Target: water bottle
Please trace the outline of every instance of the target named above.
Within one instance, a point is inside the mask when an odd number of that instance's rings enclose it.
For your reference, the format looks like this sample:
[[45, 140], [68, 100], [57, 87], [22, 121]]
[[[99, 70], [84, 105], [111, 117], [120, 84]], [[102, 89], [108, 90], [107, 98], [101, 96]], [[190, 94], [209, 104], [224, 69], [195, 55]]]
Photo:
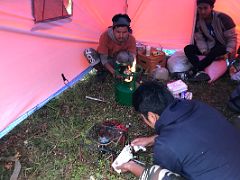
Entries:
[[151, 46], [147, 45], [146, 48], [146, 56], [150, 56], [151, 54]]
[[156, 65], [156, 67], [152, 72], [152, 78], [156, 80], [166, 80], [166, 82], [169, 78], [169, 73], [167, 69], [163, 67], [160, 66], [162, 65]]

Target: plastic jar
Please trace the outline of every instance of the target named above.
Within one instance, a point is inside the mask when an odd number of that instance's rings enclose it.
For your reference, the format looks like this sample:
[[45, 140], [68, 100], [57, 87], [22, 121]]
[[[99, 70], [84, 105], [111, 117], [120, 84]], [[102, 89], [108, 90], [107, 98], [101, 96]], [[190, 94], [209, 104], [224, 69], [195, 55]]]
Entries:
[[147, 45], [146, 48], [146, 56], [150, 56], [151, 54], [151, 46]]
[[158, 80], [166, 80], [166, 82], [169, 78], [169, 73], [167, 69], [163, 67], [160, 66], [162, 65], [156, 65], [156, 67], [152, 72], [152, 78]]

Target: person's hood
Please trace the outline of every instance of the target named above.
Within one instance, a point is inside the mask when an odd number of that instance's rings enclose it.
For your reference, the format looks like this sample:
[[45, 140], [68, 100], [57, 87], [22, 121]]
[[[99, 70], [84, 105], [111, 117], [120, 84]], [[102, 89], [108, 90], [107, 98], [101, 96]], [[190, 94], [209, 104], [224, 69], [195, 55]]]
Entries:
[[113, 31], [113, 28], [111, 27], [110, 26], [107, 30], [108, 35], [114, 42], [119, 43], [115, 38]]
[[197, 105], [196, 105], [195, 101], [181, 100], [175, 100], [173, 103], [168, 106], [167, 107], [163, 112], [160, 117], [156, 122], [155, 127], [155, 128], [156, 131], [159, 135], [162, 128], [163, 130], [163, 128], [171, 125], [176, 123], [180, 123], [190, 118], [186, 118], [190, 116], [191, 116], [195, 110]]

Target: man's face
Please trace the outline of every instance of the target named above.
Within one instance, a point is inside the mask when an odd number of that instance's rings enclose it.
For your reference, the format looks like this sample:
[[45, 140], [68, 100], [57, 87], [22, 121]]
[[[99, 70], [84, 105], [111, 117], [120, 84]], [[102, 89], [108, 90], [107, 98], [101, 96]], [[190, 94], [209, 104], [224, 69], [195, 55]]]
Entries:
[[206, 19], [210, 17], [211, 15], [212, 10], [213, 10], [212, 6], [208, 5], [210, 4], [204, 3], [200, 3], [198, 6], [198, 13], [201, 18]]
[[128, 39], [129, 33], [128, 31], [128, 27], [116, 27], [113, 31], [114, 36], [117, 41], [120, 42], [124, 42]]

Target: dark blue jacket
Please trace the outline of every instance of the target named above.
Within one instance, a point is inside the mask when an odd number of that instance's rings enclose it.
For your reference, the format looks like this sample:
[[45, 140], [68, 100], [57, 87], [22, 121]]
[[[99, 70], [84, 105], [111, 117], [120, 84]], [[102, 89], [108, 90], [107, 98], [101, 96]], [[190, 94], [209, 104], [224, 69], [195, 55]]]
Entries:
[[162, 114], [160, 118], [155, 125], [155, 129], [159, 136], [155, 139], [154, 150], [154, 163], [181, 175], [188, 179], [205, 180], [240, 180], [240, 131], [231, 125], [223, 115], [213, 108], [203, 103], [197, 101], [177, 100], [167, 107]]

